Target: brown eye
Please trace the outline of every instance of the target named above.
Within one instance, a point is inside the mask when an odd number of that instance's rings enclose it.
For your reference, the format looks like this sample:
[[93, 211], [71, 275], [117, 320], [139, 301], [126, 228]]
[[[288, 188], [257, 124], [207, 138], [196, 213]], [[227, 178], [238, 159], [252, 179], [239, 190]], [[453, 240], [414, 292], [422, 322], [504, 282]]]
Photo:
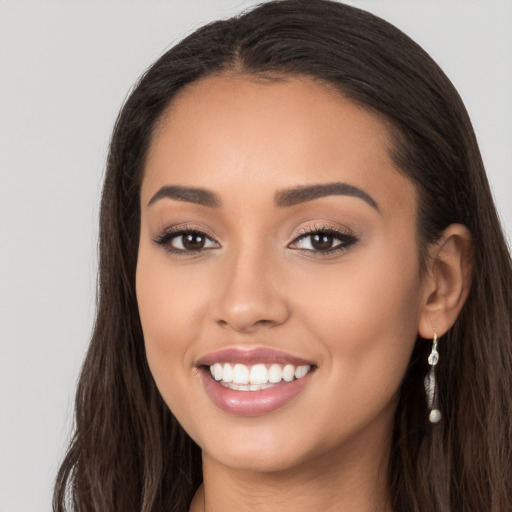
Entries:
[[154, 239], [155, 243], [164, 247], [169, 252], [179, 254], [196, 253], [205, 250], [220, 247], [218, 243], [201, 231], [193, 229], [182, 229], [165, 233], [161, 236]]
[[[191, 234], [184, 234], [174, 240], [178, 240], [181, 238], [181, 245], [183, 249], [191, 251], [195, 251], [204, 248], [206, 240], [206, 237], [201, 234], [189, 233]], [[175, 246], [174, 242], [172, 245]]]
[[322, 233], [318, 233], [311, 236], [311, 245], [315, 250], [322, 251], [330, 250], [333, 246], [334, 241], [334, 237], [330, 235]]
[[325, 255], [336, 252], [342, 251], [348, 248], [357, 242], [357, 238], [351, 234], [342, 232], [336, 229], [331, 228], [313, 229], [310, 232], [308, 227], [308, 232], [298, 237], [289, 247], [305, 251], [312, 254]]
[[216, 247], [219, 245], [203, 233], [199, 231], [191, 230], [193, 231], [184, 231], [177, 233], [171, 235], [167, 241], [170, 250], [173, 250], [177, 252], [195, 252]]

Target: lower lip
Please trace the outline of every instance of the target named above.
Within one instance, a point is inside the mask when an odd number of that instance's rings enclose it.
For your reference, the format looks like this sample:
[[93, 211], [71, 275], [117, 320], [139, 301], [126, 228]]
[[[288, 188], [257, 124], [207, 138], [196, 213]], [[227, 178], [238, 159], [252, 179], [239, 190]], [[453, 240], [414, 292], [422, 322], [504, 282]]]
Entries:
[[242, 416], [257, 416], [271, 412], [284, 406], [300, 393], [308, 383], [313, 372], [309, 372], [306, 376], [287, 383], [278, 385], [264, 390], [252, 391], [240, 391], [228, 389], [212, 379], [208, 368], [201, 368], [199, 372], [202, 380], [203, 385], [208, 395], [215, 405], [225, 412], [235, 415]]

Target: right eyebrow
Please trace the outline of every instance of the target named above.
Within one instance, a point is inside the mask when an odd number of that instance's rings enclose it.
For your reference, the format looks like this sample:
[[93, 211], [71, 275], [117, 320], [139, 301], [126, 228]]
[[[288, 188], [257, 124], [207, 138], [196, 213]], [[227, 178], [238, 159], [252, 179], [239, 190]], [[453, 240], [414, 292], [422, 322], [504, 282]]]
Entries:
[[221, 206], [221, 201], [218, 195], [209, 190], [201, 188], [189, 187], [174, 185], [168, 185], [159, 189], [152, 197], [148, 203], [148, 207], [155, 203], [157, 201], [165, 198], [170, 199], [189, 202], [212, 208], [217, 208]]
[[359, 188], [349, 184], [341, 182], [324, 183], [297, 187], [280, 191], [275, 195], [275, 202], [278, 207], [288, 207], [320, 198], [332, 195], [343, 195], [356, 197], [364, 201], [377, 211], [380, 211], [377, 202], [366, 192]]

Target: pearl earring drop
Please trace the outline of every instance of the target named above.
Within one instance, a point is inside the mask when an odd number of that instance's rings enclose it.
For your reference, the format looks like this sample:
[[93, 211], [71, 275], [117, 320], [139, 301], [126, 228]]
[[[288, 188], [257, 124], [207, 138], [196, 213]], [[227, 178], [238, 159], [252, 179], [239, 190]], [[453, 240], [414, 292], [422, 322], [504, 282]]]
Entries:
[[442, 417], [441, 411], [439, 410], [438, 401], [437, 384], [435, 376], [435, 368], [439, 361], [439, 353], [437, 350], [438, 341], [436, 333], [434, 331], [434, 337], [432, 341], [432, 346], [430, 354], [428, 358], [428, 364], [430, 365], [430, 369], [424, 380], [424, 384], [427, 397], [427, 404], [429, 411], [429, 421], [433, 424], [439, 423]]

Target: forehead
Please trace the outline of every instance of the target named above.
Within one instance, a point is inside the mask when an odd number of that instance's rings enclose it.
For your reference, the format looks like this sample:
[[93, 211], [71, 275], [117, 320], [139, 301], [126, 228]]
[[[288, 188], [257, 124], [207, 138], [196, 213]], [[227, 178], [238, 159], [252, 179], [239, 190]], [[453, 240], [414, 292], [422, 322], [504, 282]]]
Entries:
[[392, 140], [387, 123], [377, 115], [354, 103], [325, 83], [305, 78], [295, 78], [275, 80], [257, 80], [250, 77], [225, 74], [204, 79], [189, 86], [179, 93], [161, 119], [152, 141], [148, 155], [142, 189], [143, 199], [163, 185], [174, 184], [206, 187], [221, 191], [224, 186], [240, 185], [256, 194], [264, 190], [314, 183], [341, 181], [363, 188], [385, 200], [396, 200], [397, 188], [407, 188], [407, 194], [413, 193], [413, 187], [401, 172], [397, 171], [390, 157]]

